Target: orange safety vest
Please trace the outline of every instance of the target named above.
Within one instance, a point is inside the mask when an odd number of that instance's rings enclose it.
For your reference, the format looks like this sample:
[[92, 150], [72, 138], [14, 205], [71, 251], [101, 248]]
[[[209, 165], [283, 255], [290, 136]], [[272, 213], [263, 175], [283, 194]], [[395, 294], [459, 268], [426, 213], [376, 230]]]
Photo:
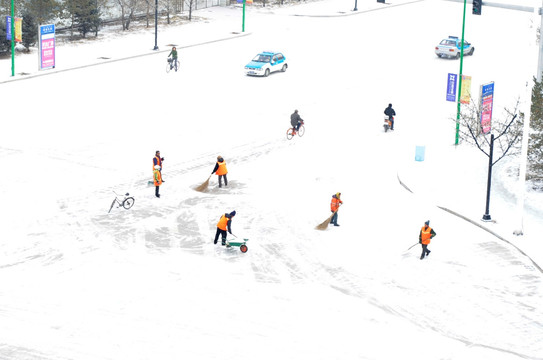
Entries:
[[[162, 161], [160, 157], [159, 156], [155, 156], [154, 159], [156, 159], [156, 165], [159, 165], [161, 168], [162, 170]], [[155, 165], [153, 160], [153, 162], [153, 169], [154, 171], [154, 167]]]
[[331, 211], [334, 212], [338, 210], [340, 205], [340, 204], [344, 203], [341, 200], [336, 197], [332, 197], [331, 206]]
[[431, 234], [432, 228], [428, 226], [426, 229], [426, 226], [423, 226], [421, 230], [421, 240], [422, 244], [424, 244], [428, 245], [430, 242], [431, 238]]
[[161, 175], [160, 171], [155, 169], [153, 172], [154, 174], [154, 185], [156, 186], [160, 186], [162, 183]]
[[217, 162], [219, 166], [216, 172], [216, 175], [225, 175], [227, 174], [227, 170], [225, 161], [224, 160], [221, 162]]
[[227, 230], [227, 226], [228, 222], [230, 219], [225, 216], [225, 214], [224, 213], [217, 224], [217, 227], [222, 230], [225, 231]]

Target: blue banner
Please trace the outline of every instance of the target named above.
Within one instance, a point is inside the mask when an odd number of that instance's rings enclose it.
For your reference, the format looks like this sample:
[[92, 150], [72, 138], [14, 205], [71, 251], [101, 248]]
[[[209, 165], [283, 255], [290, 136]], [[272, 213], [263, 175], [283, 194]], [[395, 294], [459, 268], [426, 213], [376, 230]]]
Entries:
[[53, 34], [55, 33], [55, 25], [53, 24], [49, 24], [51, 25], [46, 25], [40, 26], [40, 35]]
[[12, 20], [11, 16], [6, 16], [6, 39], [8, 40], [12, 40], [12, 26], [11, 22]]
[[454, 102], [456, 101], [457, 75], [457, 74], [448, 73], [447, 86], [447, 93], [446, 100], [449, 101]]

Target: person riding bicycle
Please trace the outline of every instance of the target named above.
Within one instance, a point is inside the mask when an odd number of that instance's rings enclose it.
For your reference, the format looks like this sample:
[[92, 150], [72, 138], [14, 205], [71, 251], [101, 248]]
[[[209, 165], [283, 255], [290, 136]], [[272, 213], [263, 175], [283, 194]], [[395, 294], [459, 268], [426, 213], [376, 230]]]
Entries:
[[394, 117], [396, 114], [393, 108], [392, 109], [392, 104], [389, 103], [388, 107], [384, 110], [384, 114], [388, 116], [391, 124], [390, 130], [394, 130]]
[[[173, 68], [175, 64], [178, 59], [178, 54], [176, 48], [177, 47], [173, 47], [169, 55], [168, 56], [168, 61], [170, 64], [170, 69], [172, 69]], [[171, 55], [171, 60], [170, 58]], [[177, 72], [177, 69], [176, 70]]]
[[303, 121], [303, 120], [298, 113], [298, 110], [295, 110], [293, 114], [291, 114], [291, 124], [294, 130], [297, 131], [298, 131]]

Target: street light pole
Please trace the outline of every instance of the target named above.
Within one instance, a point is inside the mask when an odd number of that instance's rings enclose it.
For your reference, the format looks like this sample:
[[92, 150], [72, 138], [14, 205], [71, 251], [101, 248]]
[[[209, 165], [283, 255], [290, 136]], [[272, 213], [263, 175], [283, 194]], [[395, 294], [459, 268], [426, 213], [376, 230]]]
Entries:
[[11, 66], [12, 72], [12, 76], [15, 76], [15, 52], [14, 54], [15, 48], [15, 27], [14, 6], [14, 0], [11, 0], [11, 56], [12, 68]]
[[485, 221], [491, 221], [491, 217], [489, 213], [490, 194], [491, 188], [492, 171], [493, 161], [493, 156], [494, 138], [494, 134], [491, 134], [490, 146], [489, 153], [489, 161], [488, 172], [487, 185], [486, 206], [485, 213], [483, 216], [482, 220]]
[[358, 10], [357, 7], [357, 0], [355, 0], [355, 5], [353, 11], [357, 11]]
[[157, 39], [158, 21], [158, 0], [155, 0], [155, 44], [153, 50], [157, 50], [159, 49], [157, 43]]
[[466, 0], [464, 0], [463, 18], [462, 29], [462, 35], [460, 48], [461, 48], [460, 64], [459, 77], [458, 98], [457, 105], [456, 130], [455, 137], [455, 145], [458, 145], [459, 141], [460, 118], [461, 98], [462, 82], [463, 60], [464, 38], [465, 23], [466, 11]]

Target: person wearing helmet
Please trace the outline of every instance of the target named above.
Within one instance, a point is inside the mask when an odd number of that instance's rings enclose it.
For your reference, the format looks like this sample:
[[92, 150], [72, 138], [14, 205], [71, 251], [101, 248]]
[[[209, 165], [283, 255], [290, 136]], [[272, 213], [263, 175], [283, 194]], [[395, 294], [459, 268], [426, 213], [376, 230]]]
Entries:
[[219, 155], [217, 158], [217, 161], [215, 166], [211, 174], [215, 174], [218, 175], [219, 188], [222, 187], [222, 179], [224, 179], [224, 183], [226, 187], [228, 183], [227, 179], [227, 175], [228, 171], [227, 170], [225, 161], [222, 156]]
[[391, 127], [390, 130], [394, 130], [394, 116], [396, 116], [396, 114], [393, 108], [392, 109], [392, 104], [389, 104], [387, 108], [384, 110], [384, 114], [388, 116], [391, 123]]
[[436, 234], [434, 230], [429, 226], [430, 221], [428, 220], [427, 220], [424, 225], [421, 229], [419, 236], [419, 242], [422, 246], [422, 253], [420, 259], [424, 259], [424, 257], [429, 255], [431, 251], [428, 249], [428, 245], [429, 245], [432, 238], [436, 236]]
[[163, 181], [162, 182], [161, 173], [161, 168], [159, 165], [155, 165], [154, 168], [154, 172], [153, 170], [154, 175], [155, 195], [158, 199], [159, 197], [160, 199], [159, 188]]
[[341, 225], [337, 224], [338, 215], [338, 211], [339, 207], [343, 204], [343, 201], [340, 199], [341, 193], [338, 192], [332, 196], [331, 205], [331, 210], [333, 214], [332, 219], [331, 217], [330, 223], [334, 225], [335, 226], [339, 226]]
[[291, 124], [294, 130], [297, 131], [298, 131], [303, 121], [303, 120], [298, 113], [298, 110], [295, 110], [293, 114], [291, 114]]
[[222, 241], [222, 246], [226, 245], [227, 230], [229, 232], [228, 233], [232, 234], [231, 230], [231, 226], [232, 218], [236, 215], [236, 211], [235, 210], [230, 213], [226, 213], [222, 215], [218, 223], [217, 224], [217, 229], [214, 241], [214, 244], [217, 244], [219, 236], [220, 235], [221, 235]]
[[[170, 70], [173, 69], [174, 65], [176, 62], [178, 58], [178, 54], [175, 46], [174, 46], [168, 56], [168, 61], [170, 64]], [[174, 70], [177, 71], [177, 68]], [[171, 60], [170, 58], [171, 55]]]

